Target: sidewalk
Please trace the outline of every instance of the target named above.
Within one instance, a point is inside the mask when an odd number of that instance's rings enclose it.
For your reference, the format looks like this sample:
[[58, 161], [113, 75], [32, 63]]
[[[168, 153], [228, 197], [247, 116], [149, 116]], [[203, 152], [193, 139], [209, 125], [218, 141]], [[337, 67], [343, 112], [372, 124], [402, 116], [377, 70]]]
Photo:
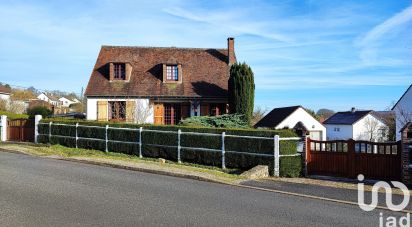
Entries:
[[[300, 183], [295, 183], [281, 180], [273, 179], [265, 179], [263, 180], [256, 180], [244, 181], [239, 184], [243, 185], [257, 187], [267, 189], [300, 194], [324, 198], [329, 199], [347, 201], [355, 203], [359, 202], [358, 201], [358, 192], [355, 188], [358, 186], [354, 183], [354, 189], [344, 188], [340, 187], [324, 186], [316, 184]], [[378, 205], [381, 206], [386, 207], [385, 198], [385, 193], [379, 193], [378, 194]], [[402, 202], [404, 196], [397, 194], [393, 193], [392, 196], [393, 200], [393, 204], [398, 204]], [[371, 197], [371, 192], [366, 190], [365, 191], [365, 202], [366, 204], [370, 203]], [[412, 206], [411, 201], [408, 205], [406, 209], [408, 210], [412, 210]], [[325, 184], [331, 183], [326, 181], [325, 181]]]

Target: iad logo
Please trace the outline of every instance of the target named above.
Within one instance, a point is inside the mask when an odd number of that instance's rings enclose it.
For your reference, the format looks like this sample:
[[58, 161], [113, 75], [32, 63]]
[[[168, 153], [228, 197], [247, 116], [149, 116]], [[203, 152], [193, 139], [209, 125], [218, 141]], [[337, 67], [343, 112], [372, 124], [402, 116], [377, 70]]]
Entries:
[[370, 204], [365, 204], [364, 193], [364, 183], [362, 183], [365, 177], [361, 174], [359, 174], [358, 179], [360, 183], [358, 183], [358, 204], [361, 209], [365, 211], [372, 211], [377, 207], [378, 203], [378, 192], [381, 187], [385, 190], [386, 200], [386, 205], [390, 210], [395, 211], [400, 211], [406, 208], [407, 205], [409, 204], [410, 196], [408, 188], [402, 183], [397, 181], [390, 181], [393, 185], [401, 190], [403, 194], [403, 201], [397, 205], [393, 204], [392, 199], [392, 188], [388, 183], [383, 181], [379, 181], [373, 185], [372, 190], [372, 196]]

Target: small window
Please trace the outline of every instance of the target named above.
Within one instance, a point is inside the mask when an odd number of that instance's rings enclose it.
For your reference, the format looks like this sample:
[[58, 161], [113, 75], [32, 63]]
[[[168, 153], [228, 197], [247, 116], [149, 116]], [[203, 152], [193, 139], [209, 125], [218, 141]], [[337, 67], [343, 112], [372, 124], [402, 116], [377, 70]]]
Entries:
[[126, 118], [126, 102], [124, 101], [110, 101], [109, 104], [109, 120], [118, 121], [124, 121]]
[[340, 130], [340, 128], [334, 128], [334, 131], [339, 132]]
[[113, 64], [114, 66], [114, 79], [117, 80], [124, 80], [126, 79], [125, 74], [126, 76], [125, 69], [125, 64], [123, 63], [115, 63]]
[[224, 104], [210, 104], [210, 111], [209, 115], [212, 116], [218, 116], [226, 113], [226, 105]]
[[177, 81], [179, 80], [178, 71], [178, 66], [176, 65], [167, 65], [166, 68], [166, 80], [169, 81]]

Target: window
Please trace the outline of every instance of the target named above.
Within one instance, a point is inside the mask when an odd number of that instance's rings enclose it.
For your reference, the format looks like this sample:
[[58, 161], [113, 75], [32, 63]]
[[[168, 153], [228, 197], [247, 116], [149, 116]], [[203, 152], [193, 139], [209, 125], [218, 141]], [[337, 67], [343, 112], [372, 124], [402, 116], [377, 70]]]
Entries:
[[179, 77], [178, 79], [178, 66], [176, 65], [167, 65], [166, 68], [166, 80], [169, 81], [178, 81]]
[[336, 132], [339, 132], [340, 130], [340, 128], [334, 128], [335, 133]]
[[126, 102], [124, 101], [112, 101], [107, 103], [110, 105], [108, 106], [109, 110], [109, 120], [120, 121], [122, 121], [126, 119]]
[[181, 111], [180, 104], [164, 104], [164, 121], [166, 125], [174, 125], [178, 123], [179, 123], [181, 116]]
[[125, 64], [123, 63], [115, 63], [113, 64], [114, 68], [114, 79], [117, 80], [125, 80], [126, 78], [125, 68]]
[[226, 113], [226, 106], [227, 105], [219, 103], [221, 104], [210, 104], [210, 111], [209, 115], [212, 116], [218, 116]]

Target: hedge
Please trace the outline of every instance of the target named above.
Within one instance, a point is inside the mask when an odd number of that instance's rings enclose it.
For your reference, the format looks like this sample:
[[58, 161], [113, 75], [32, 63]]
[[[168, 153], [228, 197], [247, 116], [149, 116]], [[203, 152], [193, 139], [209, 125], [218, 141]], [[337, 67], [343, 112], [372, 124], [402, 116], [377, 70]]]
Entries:
[[[135, 131], [119, 130], [114, 128], [140, 128], [167, 131], [176, 131], [180, 128], [182, 132], [190, 132], [211, 133], [220, 134], [224, 132], [228, 135], [242, 135], [264, 137], [273, 137], [278, 134], [281, 137], [296, 137], [296, 134], [290, 130], [269, 130], [216, 128], [173, 126], [143, 125], [120, 123], [115, 123], [88, 121], [82, 121], [66, 119], [44, 119], [41, 123], [47, 123], [51, 121], [58, 124], [64, 124], [75, 125], [78, 121], [79, 125], [100, 126], [104, 127], [109, 124], [108, 139], [112, 140], [134, 142], [138, 142], [139, 138], [139, 132]], [[143, 146], [142, 153], [144, 157], [163, 158], [170, 160], [177, 161], [177, 148], [160, 148], [148, 145], [146, 144], [157, 144], [169, 146], [177, 146], [177, 133], [173, 134], [169, 134], [156, 132], [143, 131], [142, 136]], [[273, 140], [262, 140], [246, 138], [241, 138], [225, 137], [225, 151], [234, 151], [264, 154], [273, 154]], [[225, 155], [226, 167], [246, 170], [258, 165], [269, 165], [270, 170], [273, 171], [273, 157], [265, 157], [234, 153], [227, 152]], [[181, 160], [185, 162], [215, 166], [221, 166], [221, 152], [216, 152], [198, 151], [181, 149]], [[221, 149], [221, 136], [187, 135], [181, 134], [181, 146], [186, 147], [198, 147], [216, 149]], [[295, 177], [300, 175], [302, 169], [300, 156], [294, 157], [281, 157], [280, 162], [280, 176]], [[69, 147], [75, 147], [75, 138], [52, 137], [50, 142], [47, 135], [49, 132], [49, 126], [45, 124], [39, 124], [39, 133], [44, 135], [39, 135], [38, 142], [43, 143], [60, 144]], [[108, 149], [113, 152], [117, 152], [132, 155], [138, 155], [139, 149], [137, 144], [128, 144], [112, 142], [108, 141]], [[92, 128], [78, 127], [78, 137], [84, 137], [105, 139], [105, 128]], [[56, 125], [52, 125], [51, 131], [52, 135], [58, 135], [75, 137], [75, 127], [71, 126]], [[86, 140], [78, 139], [78, 148], [105, 150], [105, 141], [100, 141]], [[296, 141], [280, 141], [280, 154], [296, 154], [297, 146]]]

